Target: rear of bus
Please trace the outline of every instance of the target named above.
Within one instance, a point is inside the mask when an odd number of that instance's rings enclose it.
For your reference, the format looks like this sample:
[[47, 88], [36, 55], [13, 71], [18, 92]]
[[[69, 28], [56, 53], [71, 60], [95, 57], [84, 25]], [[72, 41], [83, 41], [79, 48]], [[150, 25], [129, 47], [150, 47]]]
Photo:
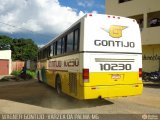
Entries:
[[117, 16], [108, 15], [92, 14], [88, 14], [84, 19], [84, 34], [80, 44], [84, 46], [81, 48], [83, 52], [80, 56], [82, 63], [82, 76], [83, 82], [81, 83], [84, 88], [83, 95], [83, 99], [104, 98], [124, 97], [128, 96], [132, 96], [142, 94], [143, 85], [142, 82], [142, 60], [141, 39], [139, 27], [136, 20]]

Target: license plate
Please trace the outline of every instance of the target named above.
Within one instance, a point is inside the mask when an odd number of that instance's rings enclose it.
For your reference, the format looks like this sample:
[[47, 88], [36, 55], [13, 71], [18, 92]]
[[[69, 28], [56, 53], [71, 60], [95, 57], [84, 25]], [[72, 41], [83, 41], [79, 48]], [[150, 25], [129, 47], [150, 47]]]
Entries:
[[113, 74], [112, 77], [112, 79], [120, 79], [121, 77], [121, 75], [117, 74]]

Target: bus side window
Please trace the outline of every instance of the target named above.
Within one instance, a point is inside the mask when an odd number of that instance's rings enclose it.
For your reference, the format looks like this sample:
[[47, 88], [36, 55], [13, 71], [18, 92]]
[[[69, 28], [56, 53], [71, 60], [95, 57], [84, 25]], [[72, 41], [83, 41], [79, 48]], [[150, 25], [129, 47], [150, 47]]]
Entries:
[[47, 49], [47, 58], [51, 57], [50, 56], [50, 46], [48, 46]]
[[54, 56], [53, 55], [53, 43], [50, 47], [50, 57]]
[[55, 44], [53, 42], [52, 46], [53, 44], [53, 57], [55, 54]]
[[61, 54], [61, 48], [62, 44], [61, 43], [61, 39], [57, 41], [57, 55]]
[[72, 32], [68, 34], [67, 37], [67, 53], [74, 51], [73, 50], [73, 32]]
[[67, 50], [67, 34], [64, 38], [64, 42], [65, 40], [64, 45], [64, 51], [66, 54]]
[[63, 37], [61, 43], [62, 41], [62, 53], [63, 55], [66, 51], [66, 46], [65, 41], [65, 37]]
[[62, 38], [62, 54], [66, 53], [66, 45], [67, 47], [66, 43], [67, 44], [66, 40], [67, 40], [66, 36]]
[[76, 29], [74, 32], [74, 51], [78, 51], [79, 47], [79, 29]]
[[54, 56], [57, 55], [57, 41], [53, 43], [54, 47]]
[[42, 51], [43, 55], [43, 60], [45, 57], [45, 49]]

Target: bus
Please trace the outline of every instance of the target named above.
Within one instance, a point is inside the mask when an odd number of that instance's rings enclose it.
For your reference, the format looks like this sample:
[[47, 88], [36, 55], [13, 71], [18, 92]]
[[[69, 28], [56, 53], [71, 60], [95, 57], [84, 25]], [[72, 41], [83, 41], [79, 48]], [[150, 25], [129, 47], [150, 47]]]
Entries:
[[66, 94], [75, 98], [82, 100], [86, 99], [109, 98], [125, 97], [130, 96], [138, 95], [142, 94], [143, 87], [142, 78], [142, 55], [141, 38], [139, 26], [136, 21], [136, 20], [129, 18], [119, 16], [98, 14], [86, 14], [81, 18], [73, 24], [66, 30], [43, 47], [39, 49], [38, 56], [38, 66], [37, 77], [38, 81], [46, 83], [50, 86], [54, 87], [58, 94]]

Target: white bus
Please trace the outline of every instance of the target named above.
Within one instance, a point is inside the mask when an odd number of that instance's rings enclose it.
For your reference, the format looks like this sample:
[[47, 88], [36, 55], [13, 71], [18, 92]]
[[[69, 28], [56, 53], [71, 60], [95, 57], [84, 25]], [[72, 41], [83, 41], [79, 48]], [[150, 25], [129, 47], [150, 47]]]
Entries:
[[142, 81], [142, 60], [141, 39], [140, 30], [136, 20], [128, 18], [118, 16], [97, 14], [86, 14], [65, 31], [46, 45], [39, 50], [38, 59], [38, 80], [56, 88], [58, 94], [64, 93], [78, 99], [85, 99], [108, 98], [138, 95], [142, 93], [143, 86]]

